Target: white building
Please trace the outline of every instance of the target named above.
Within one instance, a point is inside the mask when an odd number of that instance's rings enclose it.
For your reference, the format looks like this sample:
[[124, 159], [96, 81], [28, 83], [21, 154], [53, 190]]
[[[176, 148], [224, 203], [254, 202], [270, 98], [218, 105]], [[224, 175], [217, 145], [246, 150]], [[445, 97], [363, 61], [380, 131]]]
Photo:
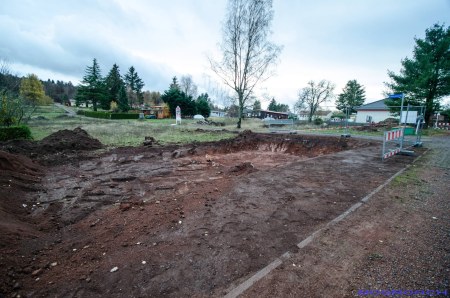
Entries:
[[398, 116], [394, 116], [386, 105], [384, 101], [386, 99], [382, 99], [368, 104], [366, 104], [356, 108], [357, 113], [355, 122], [360, 123], [369, 123], [373, 122], [377, 123], [384, 120], [388, 118], [399, 118]]
[[[319, 110], [313, 115], [312, 120], [313, 120], [316, 118], [320, 118], [324, 121], [328, 121], [331, 117], [333, 113], [332, 111], [327, 111]], [[298, 117], [299, 120], [307, 121], [309, 116], [309, 111], [306, 111], [304, 110], [299, 112]]]
[[210, 117], [225, 117], [226, 113], [227, 112], [222, 111], [212, 110], [210, 114]]

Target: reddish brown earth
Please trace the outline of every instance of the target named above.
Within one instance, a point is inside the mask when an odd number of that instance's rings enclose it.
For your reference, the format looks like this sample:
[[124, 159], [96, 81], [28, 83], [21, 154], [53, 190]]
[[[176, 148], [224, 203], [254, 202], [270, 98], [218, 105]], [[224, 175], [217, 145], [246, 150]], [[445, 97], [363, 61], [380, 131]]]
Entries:
[[414, 159], [410, 156], [396, 156], [382, 164], [380, 156], [380, 143], [373, 141], [327, 137], [242, 133], [234, 139], [211, 143], [181, 146], [122, 148], [106, 151], [90, 151], [103, 147], [81, 129], [59, 132], [40, 142], [12, 142], [0, 145], [0, 254], [0, 293], [6, 296], [61, 297], [132, 297], [191, 296], [200, 297], [221, 296], [287, 251], [298, 253], [297, 243], [340, 214]]

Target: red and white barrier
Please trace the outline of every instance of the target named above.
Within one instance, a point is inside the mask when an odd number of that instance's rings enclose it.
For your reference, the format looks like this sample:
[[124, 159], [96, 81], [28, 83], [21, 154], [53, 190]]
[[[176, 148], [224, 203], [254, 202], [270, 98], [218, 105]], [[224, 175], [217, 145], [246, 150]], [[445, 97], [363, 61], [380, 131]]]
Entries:
[[[384, 136], [382, 152], [382, 160], [384, 160], [394, 155], [399, 153], [402, 149], [402, 145], [403, 141], [402, 139], [404, 135], [404, 130], [405, 129], [401, 128], [400, 129], [396, 129], [391, 131], [388, 131], [384, 132]], [[386, 148], [387, 142], [392, 141], [396, 141], [399, 140], [400, 144], [400, 148], [390, 149], [390, 150]]]
[[383, 159], [389, 158], [390, 157], [400, 152], [400, 148], [398, 148], [394, 150], [388, 152], [383, 155]]
[[397, 139], [403, 136], [403, 129], [397, 129], [399, 130], [394, 130], [386, 132], [385, 133], [385, 141], [389, 141]]
[[439, 122], [438, 124], [437, 122], [437, 128], [446, 130], [450, 130], [450, 123]]

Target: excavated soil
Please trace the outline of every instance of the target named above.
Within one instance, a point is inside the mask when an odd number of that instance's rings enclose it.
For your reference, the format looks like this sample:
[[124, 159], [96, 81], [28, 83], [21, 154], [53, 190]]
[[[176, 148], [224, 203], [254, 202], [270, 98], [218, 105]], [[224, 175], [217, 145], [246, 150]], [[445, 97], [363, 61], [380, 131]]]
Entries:
[[105, 152], [93, 151], [103, 146], [80, 128], [73, 131], [60, 131], [39, 142], [11, 142], [0, 144], [0, 199], [0, 296], [65, 297], [170, 297], [191, 296], [200, 297], [221, 296], [286, 251], [296, 252], [298, 242], [345, 210], [413, 160], [412, 156], [396, 156], [383, 163], [380, 157], [381, 143], [349, 138], [243, 133], [233, 139], [210, 143], [179, 146], [119, 148]]

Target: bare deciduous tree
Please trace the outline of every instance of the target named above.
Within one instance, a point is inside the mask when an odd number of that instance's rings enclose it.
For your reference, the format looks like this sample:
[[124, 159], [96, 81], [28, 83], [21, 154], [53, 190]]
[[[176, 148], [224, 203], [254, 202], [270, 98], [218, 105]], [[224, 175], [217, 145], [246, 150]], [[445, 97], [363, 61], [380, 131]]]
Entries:
[[191, 75], [185, 75], [180, 77], [180, 90], [186, 94], [187, 96], [191, 96], [195, 100], [198, 94], [198, 89], [196, 84], [194, 83]]
[[241, 122], [244, 108], [254, 89], [257, 84], [271, 76], [270, 67], [274, 64], [282, 48], [268, 41], [268, 37], [273, 16], [272, 0], [229, 0], [226, 20], [223, 27], [223, 40], [220, 46], [223, 56], [221, 61], [216, 61], [210, 58], [211, 69], [221, 78], [223, 82], [234, 90], [237, 96], [239, 109], [237, 127], [241, 129]]
[[297, 109], [307, 108], [308, 112], [308, 122], [312, 122], [312, 118], [316, 112], [321, 103], [326, 102], [334, 97], [333, 90], [334, 92], [335, 85], [329, 81], [325, 80], [322, 80], [318, 83], [313, 81], [309, 81], [306, 88], [305, 87], [299, 91], [299, 98], [295, 105], [296, 105]]

